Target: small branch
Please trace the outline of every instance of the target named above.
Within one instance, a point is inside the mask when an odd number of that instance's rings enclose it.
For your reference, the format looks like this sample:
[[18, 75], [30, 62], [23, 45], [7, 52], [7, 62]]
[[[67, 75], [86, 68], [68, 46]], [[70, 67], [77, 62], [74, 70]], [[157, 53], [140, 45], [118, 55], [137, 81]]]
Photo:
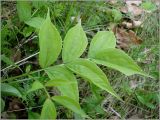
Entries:
[[[20, 63], [25, 61], [39, 54], [39, 52], [36, 53], [31, 55], [15, 63], [16, 65], [20, 64]], [[8, 69], [14, 66], [12, 65], [9, 66], [1, 70], [1, 72], [3, 72]]]
[[43, 105], [39, 106], [33, 107], [21, 109], [9, 111], [5, 111], [8, 113], [21, 111], [28, 110], [32, 109], [39, 108], [43, 107]]
[[121, 118], [121, 115], [117, 112], [111, 107], [109, 107], [110, 110], [119, 117]]

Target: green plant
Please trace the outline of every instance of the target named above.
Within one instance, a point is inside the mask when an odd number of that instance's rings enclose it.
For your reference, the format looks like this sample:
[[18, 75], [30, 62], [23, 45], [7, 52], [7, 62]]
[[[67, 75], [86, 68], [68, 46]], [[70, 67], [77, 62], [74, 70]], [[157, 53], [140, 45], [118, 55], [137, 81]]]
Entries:
[[[41, 83], [41, 81], [35, 80], [32, 85], [32, 88], [26, 92], [29, 93], [40, 89], [44, 90], [47, 96], [42, 109], [40, 119], [55, 119], [57, 115], [56, 110], [54, 103], [55, 102], [62, 105], [83, 117], [88, 117], [82, 109], [81, 109], [79, 101], [79, 96], [78, 83], [74, 74], [73, 73], [78, 75], [86, 80], [90, 83], [108, 92], [114, 96], [118, 99], [121, 100], [121, 99], [116, 93], [111, 86], [105, 74], [96, 64], [101, 64], [108, 67], [115, 69], [127, 75], [139, 74], [141, 75], [148, 76], [150, 75], [145, 74], [137, 64], [124, 52], [120, 50], [115, 48], [116, 44], [116, 39], [113, 32], [109, 31], [99, 31], [93, 38], [91, 42], [87, 58], [80, 58], [80, 57], [86, 49], [88, 43], [86, 35], [82, 28], [81, 23], [79, 23], [68, 31], [63, 41], [63, 49], [62, 46], [62, 40], [60, 35], [56, 28], [52, 23], [50, 18], [49, 9], [48, 11], [47, 18], [43, 22], [41, 27], [38, 26], [39, 30], [39, 44], [40, 48], [39, 59], [39, 63], [42, 69], [41, 71], [45, 71], [43, 75], [47, 74], [50, 80], [46, 82]], [[46, 89], [50, 87], [57, 87], [60, 92], [61, 92], [61, 96], [51, 96]], [[9, 89], [1, 93], [8, 93], [15, 96], [22, 97], [21, 93], [15, 88], [10, 86]], [[61, 52], [62, 48], [62, 57], [63, 63], [61, 64], [52, 66], [56, 61]], [[36, 72], [28, 72], [20, 77], [28, 75]], [[22, 20], [29, 19], [22, 16]], [[8, 85], [6, 83], [2, 83], [2, 86]], [[32, 21], [29, 25], [32, 25]]]

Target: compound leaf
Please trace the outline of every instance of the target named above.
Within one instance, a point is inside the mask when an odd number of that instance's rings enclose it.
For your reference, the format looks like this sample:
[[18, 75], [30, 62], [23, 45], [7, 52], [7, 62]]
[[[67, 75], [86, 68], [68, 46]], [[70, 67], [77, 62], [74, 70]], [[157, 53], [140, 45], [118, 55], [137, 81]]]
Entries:
[[87, 39], [85, 32], [84, 32], [82, 27], [80, 23], [78, 23], [78, 24], [69, 30], [66, 35], [64, 39], [64, 41], [62, 53], [62, 58], [64, 62], [67, 62], [75, 59], [81, 56], [87, 46], [88, 42]]
[[54, 104], [51, 99], [46, 99], [46, 101], [44, 103], [41, 113], [40, 119], [56, 119], [57, 114], [56, 113], [56, 109]]
[[59, 53], [60, 54], [62, 46], [62, 41], [59, 33], [54, 25], [52, 24], [49, 13], [49, 9], [48, 12], [47, 17], [40, 29], [39, 34], [39, 44], [40, 48], [39, 59], [40, 66], [43, 68], [47, 67], [54, 63], [58, 57]]
[[82, 59], [77, 59], [71, 62], [66, 64], [67, 67], [74, 72], [82, 77], [87, 79], [94, 84], [100, 88], [107, 91], [108, 92], [119, 99], [120, 99], [119, 97], [112, 88], [106, 76], [100, 68], [93, 62], [88, 60]]

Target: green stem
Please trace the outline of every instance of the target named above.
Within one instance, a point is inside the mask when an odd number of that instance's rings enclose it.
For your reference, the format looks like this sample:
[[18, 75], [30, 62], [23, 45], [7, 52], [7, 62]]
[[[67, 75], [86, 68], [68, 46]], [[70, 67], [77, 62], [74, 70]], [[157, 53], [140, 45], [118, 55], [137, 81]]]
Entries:
[[13, 77], [11, 77], [7, 79], [1, 80], [1, 82], [5, 82], [13, 80], [26, 76], [39, 72], [44, 70], [45, 69], [41, 69], [27, 73], [24, 73], [24, 74]]
[[44, 89], [49, 99], [51, 98], [48, 92], [44, 86]]

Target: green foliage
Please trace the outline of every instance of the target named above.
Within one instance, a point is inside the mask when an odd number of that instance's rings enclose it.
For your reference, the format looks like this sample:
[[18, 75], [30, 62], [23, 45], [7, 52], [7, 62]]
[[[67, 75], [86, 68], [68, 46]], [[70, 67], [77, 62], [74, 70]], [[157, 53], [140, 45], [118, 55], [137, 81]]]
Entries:
[[20, 21], [25, 21], [31, 18], [31, 6], [29, 1], [17, 1], [17, 9]]
[[114, 22], [119, 22], [122, 18], [122, 14], [119, 10], [113, 9], [112, 11], [112, 15]]
[[0, 112], [3, 112], [4, 110], [5, 105], [5, 101], [1, 98], [0, 97], [1, 107], [1, 111]]
[[64, 62], [68, 62], [73, 60], [81, 56], [82, 54], [85, 50], [87, 46], [87, 38], [85, 32], [83, 30], [83, 28], [82, 28], [80, 23], [78, 24], [74, 27], [69, 30], [64, 39], [63, 48], [62, 54], [62, 58]]
[[105, 90], [111, 94], [119, 99], [120, 99], [119, 97], [114, 91], [110, 85], [108, 80], [106, 76], [103, 72], [95, 63], [88, 60], [82, 59], [78, 59], [76, 60], [75, 60], [71, 62], [66, 64], [67, 67], [71, 70], [85, 79], [89, 80], [91, 82], [102, 89]]
[[9, 96], [23, 97], [22, 96], [22, 95], [18, 89], [6, 83], [1, 83], [1, 91], [2, 95]]
[[1, 55], [1, 60], [8, 65], [12, 65], [18, 68], [20, 67], [18, 66], [12, 61], [7, 57], [5, 55]]
[[54, 104], [51, 99], [47, 98], [49, 99], [46, 99], [46, 101], [44, 103], [41, 114], [40, 119], [56, 119], [57, 113], [56, 114], [56, 109], [54, 105]]
[[93, 57], [99, 52], [104, 50], [108, 48], [115, 48], [116, 44], [116, 39], [113, 32], [109, 31], [99, 31], [93, 38], [91, 42], [88, 55], [89, 57]]
[[[49, 10], [48, 11], [46, 19], [43, 19], [43, 17], [35, 17], [34, 14], [31, 18], [31, 7], [29, 7], [30, 2], [22, 2], [17, 1], [17, 8], [20, 20], [31, 27], [26, 29], [24, 28], [23, 34], [25, 37], [29, 37], [33, 31], [31, 28], [33, 27], [39, 30], [39, 45], [40, 49], [39, 58], [39, 66], [45, 71], [41, 71], [38, 75], [39, 79], [32, 83], [32, 87], [27, 91], [27, 95], [32, 93], [29, 92], [40, 90], [38, 89], [44, 89], [48, 98], [40, 96], [40, 99], [38, 103], [43, 103], [45, 100], [40, 116], [38, 113], [29, 111], [28, 115], [30, 119], [56, 119], [57, 117], [56, 109], [53, 102], [54, 101], [60, 104], [84, 118], [88, 117], [85, 112], [81, 108], [79, 101], [79, 96], [78, 83], [76, 77], [79, 76], [86, 80], [90, 82], [91, 86], [92, 86], [93, 98], [88, 98], [87, 101], [91, 104], [86, 104], [87, 108], [85, 111], [90, 111], [95, 106], [96, 112], [103, 113], [100, 103], [102, 99], [97, 90], [104, 90], [108, 92], [120, 100], [122, 100], [113, 89], [107, 77], [103, 71], [95, 64], [97, 63], [118, 70], [123, 73], [127, 75], [139, 74], [147, 76], [135, 62], [127, 54], [120, 50], [115, 49], [116, 43], [116, 39], [113, 32], [109, 31], [99, 31], [93, 38], [90, 45], [89, 49], [88, 58], [85, 59], [80, 57], [86, 49], [88, 42], [86, 35], [80, 23], [76, 25], [69, 30], [64, 38], [63, 43], [63, 50], [62, 47], [62, 40], [60, 34], [56, 28], [51, 21]], [[2, 94], [15, 96], [22, 97], [22, 96], [18, 89], [6, 83], [2, 83]], [[119, 22], [122, 18], [121, 13], [114, 8], [111, 12], [114, 22]], [[61, 95], [59, 96], [52, 96], [47, 90], [53, 89], [51, 87], [56, 87], [60, 91]], [[38, 9], [46, 5], [46, 2], [33, 1], [32, 4], [34, 7]], [[58, 12], [53, 14], [55, 18], [53, 18], [55, 24], [61, 20], [55, 17], [59, 17], [60, 12], [66, 8], [61, 7], [56, 11]], [[71, 8], [67, 20], [66, 18], [67, 27], [62, 25], [65, 29], [72, 26], [69, 21], [70, 15], [72, 15], [73, 9]], [[91, 25], [100, 23], [100, 17], [96, 15], [96, 19]], [[58, 57], [61, 52], [62, 48], [62, 60], [63, 61], [59, 61]], [[27, 69], [26, 72], [26, 76], [35, 72], [33, 72]], [[141, 98], [137, 96], [138, 100], [146, 104]], [[52, 66], [53, 63], [57, 64], [60, 62], [62, 64]], [[48, 77], [45, 77], [47, 73]], [[2, 105], [3, 103], [1, 99]], [[77, 13], [74, 14], [78, 15]], [[40, 74], [43, 73], [43, 75]]]
[[31, 89], [28, 90], [28, 93], [31, 92], [35, 91], [39, 89], [43, 89], [44, 88], [43, 84], [38, 81], [35, 81], [32, 85]]
[[62, 105], [76, 113], [81, 115], [83, 117], [88, 117], [86, 115], [81, 108], [78, 102], [77, 102], [71, 98], [64, 96], [53, 96], [52, 99], [58, 103]]
[[40, 118], [40, 114], [35, 112], [29, 111], [28, 114], [28, 118], [31, 119], [39, 119]]
[[40, 28], [44, 22], [46, 20], [40, 17], [34, 17], [32, 18], [27, 21], [25, 21], [26, 24], [30, 26], [35, 28], [40, 29]]
[[153, 104], [156, 102], [159, 103], [158, 94], [156, 93], [141, 91], [136, 91], [136, 95], [138, 100], [143, 104], [152, 109], [155, 109], [157, 107]]
[[143, 2], [141, 5], [142, 8], [146, 10], [153, 11], [157, 9], [156, 4], [154, 4], [154, 3], [150, 1], [146, 1], [147, 2]]
[[144, 73], [138, 65], [133, 61], [131, 57], [129, 57], [126, 53], [121, 50], [112, 48], [111, 48], [104, 50], [98, 53], [93, 59], [93, 61], [99, 64], [105, 65], [106, 66], [117, 70], [129, 76], [129, 75], [138, 74], [148, 76], [148, 75]]
[[100, 99], [98, 99], [94, 96], [90, 96], [86, 98], [85, 101], [85, 102], [83, 106], [86, 113], [91, 114], [93, 119], [95, 119], [99, 116], [101, 115], [102, 116], [106, 114], [104, 110], [103, 110], [101, 106], [102, 98]]
[[40, 48], [39, 61], [40, 66], [43, 68], [47, 67], [54, 63], [58, 57], [59, 53], [60, 54], [62, 46], [62, 41], [60, 36], [57, 30], [53, 24], [51, 22], [50, 18], [49, 9], [48, 12], [47, 17], [42, 26], [39, 32], [39, 44]]

